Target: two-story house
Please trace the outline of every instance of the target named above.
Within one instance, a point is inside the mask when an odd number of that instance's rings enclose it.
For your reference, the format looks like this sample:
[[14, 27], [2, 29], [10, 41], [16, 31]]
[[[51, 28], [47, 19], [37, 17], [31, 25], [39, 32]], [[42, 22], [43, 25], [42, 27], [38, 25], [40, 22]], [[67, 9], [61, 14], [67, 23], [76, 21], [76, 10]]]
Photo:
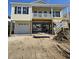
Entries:
[[15, 34], [29, 34], [36, 33], [40, 32], [45, 33], [53, 34], [54, 30], [53, 29], [54, 25], [53, 27], [53, 23], [57, 23], [63, 20], [64, 19], [63, 16], [63, 9], [66, 8], [66, 5], [60, 4], [49, 4], [41, 0], [37, 0], [39, 1], [35, 1], [31, 3], [26, 3], [16, 2], [12, 2], [11, 5], [12, 6], [11, 9], [11, 18], [13, 23], [14, 21], [14, 29], [13, 29]]

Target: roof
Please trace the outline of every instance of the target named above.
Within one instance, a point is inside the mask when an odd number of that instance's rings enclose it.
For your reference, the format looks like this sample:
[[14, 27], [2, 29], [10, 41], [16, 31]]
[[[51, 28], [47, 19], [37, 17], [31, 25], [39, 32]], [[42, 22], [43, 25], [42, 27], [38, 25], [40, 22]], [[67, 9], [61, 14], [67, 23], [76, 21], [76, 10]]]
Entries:
[[43, 0], [13, 0], [10, 2], [17, 2], [28, 3], [36, 3], [40, 2], [43, 3], [47, 3]]
[[50, 4], [46, 2], [44, 1], [46, 0], [12, 0], [11, 4], [28, 4], [34, 6], [45, 6], [49, 7], [47, 6], [54, 7], [60, 7], [64, 8], [68, 6], [67, 5], [59, 4]]
[[37, 0], [32, 3], [41, 3], [46, 4], [48, 3], [43, 0]]

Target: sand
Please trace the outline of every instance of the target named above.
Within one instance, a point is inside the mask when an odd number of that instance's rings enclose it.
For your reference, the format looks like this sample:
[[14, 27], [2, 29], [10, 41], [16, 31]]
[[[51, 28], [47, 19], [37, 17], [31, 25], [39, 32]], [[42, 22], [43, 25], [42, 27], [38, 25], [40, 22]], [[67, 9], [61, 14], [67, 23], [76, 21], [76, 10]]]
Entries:
[[[32, 36], [28, 36], [24, 35], [25, 36], [15, 36], [9, 37], [8, 44], [8, 52], [9, 50], [8, 54], [8, 56], [9, 54], [8, 59], [68, 59], [61, 53], [63, 52], [60, 52], [58, 48], [57, 47], [57, 46], [59, 43], [57, 41], [53, 40], [50, 38], [33, 38]], [[69, 49], [69, 45], [65, 43], [60, 44], [63, 48], [64, 45], [64, 47]]]

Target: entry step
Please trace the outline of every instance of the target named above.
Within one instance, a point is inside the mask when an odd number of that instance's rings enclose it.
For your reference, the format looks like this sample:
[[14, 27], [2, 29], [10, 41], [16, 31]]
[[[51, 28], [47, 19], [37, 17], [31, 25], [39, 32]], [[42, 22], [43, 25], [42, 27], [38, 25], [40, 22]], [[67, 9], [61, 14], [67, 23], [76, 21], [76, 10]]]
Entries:
[[33, 38], [50, 38], [50, 35], [49, 35], [45, 33], [37, 33], [39, 34], [35, 34], [34, 33]]

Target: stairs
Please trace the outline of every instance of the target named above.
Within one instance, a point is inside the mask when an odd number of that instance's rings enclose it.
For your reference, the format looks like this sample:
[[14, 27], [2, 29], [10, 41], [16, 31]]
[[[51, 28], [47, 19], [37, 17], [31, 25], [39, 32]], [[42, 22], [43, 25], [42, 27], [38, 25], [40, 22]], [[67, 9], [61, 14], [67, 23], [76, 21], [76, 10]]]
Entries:
[[55, 33], [55, 34], [59, 33], [63, 27], [63, 23], [61, 22], [57, 24], [56, 25], [54, 29]]

